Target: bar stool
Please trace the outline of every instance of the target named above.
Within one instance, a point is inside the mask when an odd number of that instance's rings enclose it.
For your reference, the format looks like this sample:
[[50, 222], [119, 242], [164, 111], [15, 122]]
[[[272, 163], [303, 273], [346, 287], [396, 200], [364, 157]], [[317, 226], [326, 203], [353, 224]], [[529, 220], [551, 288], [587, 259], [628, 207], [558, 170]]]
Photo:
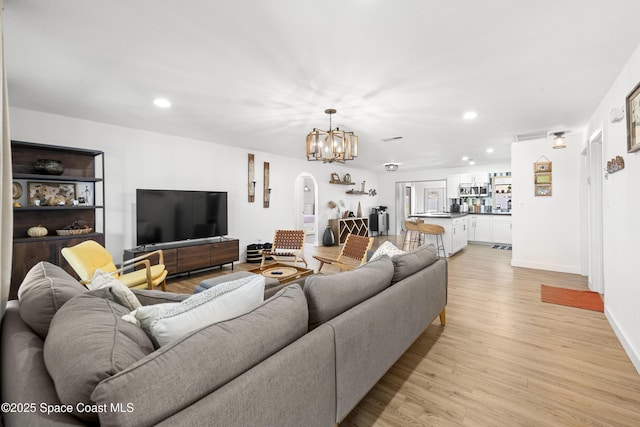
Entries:
[[419, 223], [416, 221], [404, 220], [404, 227], [406, 231], [404, 240], [402, 250], [406, 251], [410, 251], [415, 249], [421, 245], [421, 234], [419, 228]]
[[444, 246], [443, 235], [445, 231], [443, 227], [439, 225], [424, 223], [419, 223], [418, 226], [419, 232], [424, 235], [436, 235], [436, 245], [438, 256], [440, 256], [440, 250], [442, 250], [443, 254], [442, 258], [446, 257], [446, 251]]

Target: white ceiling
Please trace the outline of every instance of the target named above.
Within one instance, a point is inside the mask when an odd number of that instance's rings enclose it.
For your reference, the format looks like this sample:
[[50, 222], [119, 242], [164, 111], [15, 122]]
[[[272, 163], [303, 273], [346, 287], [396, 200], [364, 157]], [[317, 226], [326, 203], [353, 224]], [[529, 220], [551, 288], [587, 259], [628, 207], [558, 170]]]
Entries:
[[[640, 41], [640, 0], [395, 0], [245, 0], [223, 1], [201, 0], [177, 1], [155, 0], [4, 0], [3, 22], [9, 101], [12, 106], [304, 158], [304, 137], [314, 127], [329, 128], [325, 108], [337, 108], [332, 124], [360, 136], [360, 156], [349, 166], [380, 171], [384, 162], [400, 162], [403, 170], [463, 165], [461, 155], [471, 156], [479, 165], [507, 161], [514, 134], [545, 130], [573, 130], [582, 128]], [[161, 111], [151, 103], [158, 96], [168, 97], [174, 107]], [[461, 115], [471, 109], [479, 114], [475, 121], [465, 121]], [[399, 142], [383, 142], [383, 138], [403, 136]]]

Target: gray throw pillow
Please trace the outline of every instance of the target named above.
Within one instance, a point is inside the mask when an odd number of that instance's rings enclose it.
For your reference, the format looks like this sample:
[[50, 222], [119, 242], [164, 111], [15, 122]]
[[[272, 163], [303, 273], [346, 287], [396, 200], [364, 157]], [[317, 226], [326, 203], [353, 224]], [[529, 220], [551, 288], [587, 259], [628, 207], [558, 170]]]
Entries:
[[20, 305], [20, 315], [24, 322], [42, 338], [46, 338], [52, 318], [56, 313], [67, 301], [75, 296], [88, 291], [85, 287], [60, 267], [43, 260], [30, 269], [19, 288], [17, 294]]
[[432, 243], [427, 245], [424, 245], [410, 252], [406, 252], [392, 257], [394, 268], [392, 283], [396, 283], [426, 267], [434, 263], [438, 258], [436, 248]]
[[314, 275], [307, 278], [304, 286], [304, 290], [309, 310], [309, 327], [312, 329], [342, 313], [363, 301], [375, 295], [389, 286], [394, 271], [393, 264], [388, 256], [384, 255], [375, 260], [365, 264], [354, 270], [330, 275]]
[[155, 350], [151, 341], [142, 329], [121, 319], [129, 310], [117, 303], [109, 288], [105, 288], [81, 294], [68, 301], [57, 313], [52, 320], [45, 342], [43, 355], [46, 367], [53, 381], [61, 403], [74, 406], [73, 414], [84, 421], [98, 421], [98, 413], [77, 410], [94, 403], [90, 398], [91, 394], [100, 382], [127, 368]]

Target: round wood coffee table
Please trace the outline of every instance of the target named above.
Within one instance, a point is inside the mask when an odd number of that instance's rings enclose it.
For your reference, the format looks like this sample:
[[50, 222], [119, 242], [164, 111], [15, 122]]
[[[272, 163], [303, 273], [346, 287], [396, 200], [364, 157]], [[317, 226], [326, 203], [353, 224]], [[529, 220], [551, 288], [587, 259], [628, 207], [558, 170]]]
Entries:
[[262, 271], [262, 275], [266, 277], [273, 278], [280, 280], [285, 280], [290, 277], [294, 275], [298, 274], [298, 270], [296, 268], [284, 266], [278, 266], [274, 267]]

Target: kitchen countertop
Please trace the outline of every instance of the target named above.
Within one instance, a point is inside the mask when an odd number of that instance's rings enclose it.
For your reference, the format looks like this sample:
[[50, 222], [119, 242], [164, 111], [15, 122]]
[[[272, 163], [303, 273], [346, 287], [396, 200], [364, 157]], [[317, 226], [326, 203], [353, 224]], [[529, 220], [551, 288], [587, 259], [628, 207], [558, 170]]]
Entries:
[[469, 214], [474, 215], [506, 215], [510, 216], [511, 214], [511, 212], [479, 212], [477, 213], [469, 212]]
[[410, 218], [437, 218], [450, 219], [462, 217], [468, 215], [468, 213], [454, 213], [445, 212], [441, 213], [418, 213], [409, 215]]
[[512, 212], [480, 212], [476, 213], [470, 212], [458, 213], [445, 212], [441, 213], [417, 213], [408, 216], [411, 218], [449, 218], [453, 219], [469, 215], [506, 215], [510, 216]]

